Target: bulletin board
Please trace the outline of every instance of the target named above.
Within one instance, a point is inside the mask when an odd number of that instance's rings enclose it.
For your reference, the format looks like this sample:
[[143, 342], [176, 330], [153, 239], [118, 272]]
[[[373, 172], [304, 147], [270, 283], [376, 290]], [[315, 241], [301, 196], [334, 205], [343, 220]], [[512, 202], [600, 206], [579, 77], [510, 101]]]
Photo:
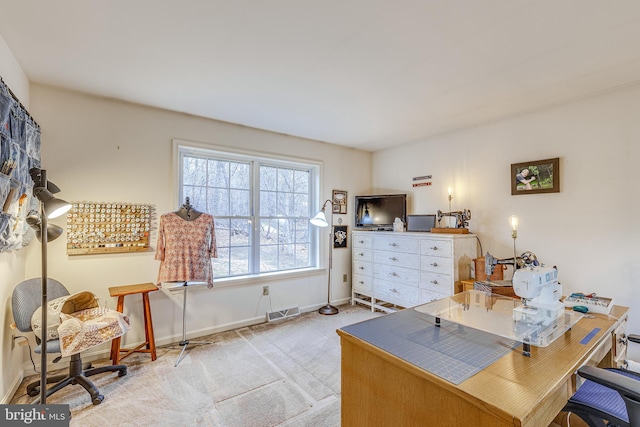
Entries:
[[153, 205], [113, 202], [72, 202], [72, 208], [67, 214], [66, 230], [67, 234], [67, 255], [81, 255], [138, 252], [148, 252], [152, 219], [155, 217]]

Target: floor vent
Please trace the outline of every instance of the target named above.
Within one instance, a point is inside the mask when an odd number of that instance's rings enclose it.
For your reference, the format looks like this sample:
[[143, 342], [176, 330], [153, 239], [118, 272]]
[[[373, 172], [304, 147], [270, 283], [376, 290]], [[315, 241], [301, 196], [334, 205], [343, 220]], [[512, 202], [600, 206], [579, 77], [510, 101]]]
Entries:
[[278, 311], [271, 312], [267, 312], [267, 322], [271, 322], [291, 317], [297, 316], [301, 313], [298, 307], [294, 307], [292, 308], [286, 309]]

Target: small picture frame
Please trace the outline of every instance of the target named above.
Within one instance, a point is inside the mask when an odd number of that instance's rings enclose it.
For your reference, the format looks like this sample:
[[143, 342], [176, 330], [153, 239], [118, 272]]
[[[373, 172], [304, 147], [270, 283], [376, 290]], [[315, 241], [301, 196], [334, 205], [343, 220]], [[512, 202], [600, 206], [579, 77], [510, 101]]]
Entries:
[[548, 159], [511, 164], [511, 195], [529, 194], [550, 193], [560, 192], [560, 181], [559, 158]]
[[348, 226], [343, 226], [339, 225], [333, 227], [333, 248], [347, 248], [348, 230]]
[[333, 213], [338, 214], [347, 214], [347, 191], [339, 190], [333, 190], [332, 199]]

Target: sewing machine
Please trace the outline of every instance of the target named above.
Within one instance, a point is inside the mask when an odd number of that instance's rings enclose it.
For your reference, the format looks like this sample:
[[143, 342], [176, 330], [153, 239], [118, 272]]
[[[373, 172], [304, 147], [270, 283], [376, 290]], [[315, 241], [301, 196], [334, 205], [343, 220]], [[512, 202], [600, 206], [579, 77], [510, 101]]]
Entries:
[[467, 228], [469, 225], [469, 221], [471, 218], [471, 213], [469, 209], [465, 209], [461, 211], [443, 212], [439, 210], [437, 212], [437, 220], [439, 224], [441, 220], [444, 216], [450, 216], [456, 218], [456, 228]]
[[492, 274], [496, 265], [514, 265], [514, 271], [512, 283], [514, 293], [522, 299], [523, 305], [514, 309], [513, 316], [515, 322], [522, 322], [526, 324], [541, 324], [545, 326], [549, 325], [562, 315], [564, 311], [564, 304], [559, 301], [562, 295], [562, 287], [558, 282], [556, 268], [540, 266], [536, 256], [531, 252], [524, 252], [521, 256], [504, 259], [497, 259], [488, 252], [485, 256], [485, 271], [488, 278]]
[[512, 280], [514, 293], [522, 299], [523, 305], [514, 308], [513, 313], [514, 321], [529, 324], [540, 324], [546, 326], [552, 323], [562, 316], [565, 310], [565, 306], [560, 300], [562, 293], [562, 286], [558, 281], [557, 270], [555, 267], [533, 266], [528, 266], [515, 271]]

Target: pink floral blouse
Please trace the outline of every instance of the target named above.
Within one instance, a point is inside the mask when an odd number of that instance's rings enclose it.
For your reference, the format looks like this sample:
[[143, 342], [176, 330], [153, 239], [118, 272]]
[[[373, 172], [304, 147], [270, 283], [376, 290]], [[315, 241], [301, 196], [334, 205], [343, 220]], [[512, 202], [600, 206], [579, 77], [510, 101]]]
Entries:
[[213, 272], [211, 258], [217, 258], [217, 251], [213, 215], [203, 213], [194, 220], [188, 221], [183, 219], [175, 213], [168, 213], [161, 216], [160, 221], [158, 240], [155, 259], [161, 261], [158, 278], [159, 285], [163, 282], [189, 281], [206, 282], [209, 288], [213, 288]]

